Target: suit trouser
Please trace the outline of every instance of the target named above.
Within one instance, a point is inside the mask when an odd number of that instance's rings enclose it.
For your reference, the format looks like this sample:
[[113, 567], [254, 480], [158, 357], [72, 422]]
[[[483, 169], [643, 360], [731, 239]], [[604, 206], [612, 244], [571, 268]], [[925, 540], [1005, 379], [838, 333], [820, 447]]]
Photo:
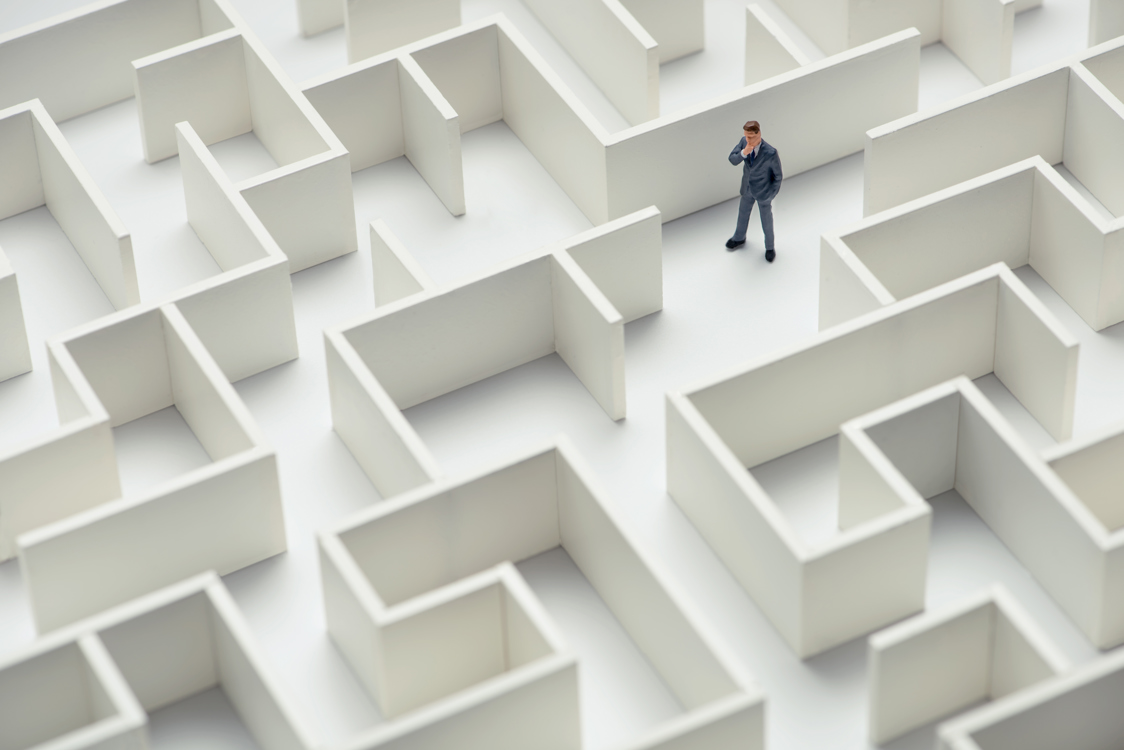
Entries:
[[766, 202], [756, 201], [751, 194], [747, 193], [741, 196], [736, 229], [732, 239], [737, 242], [745, 241], [748, 224], [752, 211], [754, 203], [757, 202], [759, 206], [761, 224], [764, 235], [766, 250], [774, 249], [773, 217], [772, 215], [771, 200]]

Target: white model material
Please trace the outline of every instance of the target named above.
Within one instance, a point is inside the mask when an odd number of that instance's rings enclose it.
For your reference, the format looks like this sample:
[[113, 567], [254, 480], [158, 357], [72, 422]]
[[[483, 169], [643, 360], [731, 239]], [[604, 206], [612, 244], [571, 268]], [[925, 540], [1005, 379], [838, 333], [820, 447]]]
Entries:
[[32, 370], [32, 363], [16, 275], [0, 247], [0, 382]]
[[1124, 470], [1124, 425], [1115, 425], [1043, 451], [1043, 458], [1108, 531], [1114, 534], [1124, 526], [1124, 503], [1120, 503], [1119, 492]]
[[1115, 269], [1124, 267], [1124, 218], [1106, 220], [1059, 173], [1038, 155], [977, 178], [871, 216], [854, 225], [822, 236], [821, 244], [819, 325], [821, 330], [999, 261], [1013, 268], [1029, 264], [1096, 331], [1124, 320], [1124, 287], [1117, 281]]
[[[646, 750], [764, 748], [764, 701], [760, 691], [738, 674], [700, 626], [682, 598], [661, 576], [609, 511], [588, 470], [563, 437], [554, 445], [537, 449], [463, 479], [436, 482], [362, 512], [320, 535], [321, 565], [329, 633], [390, 721], [344, 744], [347, 750], [373, 748], [418, 749], [454, 744], [459, 748], [510, 750], [553, 748], [575, 750], [581, 747], [576, 659], [558, 636], [548, 615], [511, 564], [559, 546], [565, 549], [686, 709], [686, 713], [658, 726], [625, 747]], [[422, 667], [439, 658], [440, 672]]]
[[[959, 493], [1097, 647], [1108, 648], [1124, 643], [1124, 598], [1119, 572], [1124, 555], [1124, 536], [1112, 523], [1119, 514], [1116, 503], [1103, 504], [1104, 496], [1091, 492], [1116, 458], [1094, 442], [1062, 447], [1056, 455], [1072, 478], [1075, 466], [1087, 466], [1094, 472], [1086, 483], [1077, 483], [1085, 495], [1076, 495], [1042, 457], [1030, 449], [970, 380], [958, 378], [861, 417], [842, 432], [840, 517], [858, 521], [875, 516], [899, 501], [886, 488], [903, 479], [911, 488], [911, 494], [927, 498], [954, 489]], [[872, 483], [867, 493], [842, 492], [846, 475], [865, 477]]]
[[944, 723], [938, 727], [938, 750], [1051, 750], [1062, 747], [1074, 750], [1096, 750], [1124, 745], [1124, 714], [1120, 710], [1119, 698], [1124, 688], [1124, 651], [1116, 651], [1065, 673]]
[[879, 745], [982, 700], [996, 700], [1065, 671], [1070, 664], [1012, 596], [1001, 586], [997, 585], [942, 610], [921, 615], [870, 636], [867, 667], [870, 701], [869, 735], [871, 742]]
[[115, 309], [121, 309], [138, 303], [140, 299], [130, 235], [76, 156], [39, 100], [32, 100], [0, 110], [0, 161], [4, 166], [0, 173], [0, 220], [45, 204]]
[[100, 750], [148, 747], [148, 713], [214, 687], [222, 689], [240, 719], [262, 750], [307, 750], [312, 746], [292, 707], [261, 658], [247, 626], [228, 591], [214, 573], [207, 573], [178, 583], [51, 634], [0, 661], [0, 725], [5, 729], [0, 742], [6, 748], [50, 748], [54, 750]]
[[[803, 541], [747, 469], [834, 435], [846, 421], [957, 375], [977, 377], [993, 372], [1057, 440], [1067, 439], [1072, 431], [1078, 345], [1007, 267], [997, 264], [823, 332], [814, 341], [768, 357], [686, 391], [667, 395], [667, 490], [798, 655], [807, 657], [920, 610], [923, 605], [930, 509], [919, 494], [898, 478], [890, 485], [868, 472], [840, 473], [840, 534], [815, 546]], [[865, 495], [870, 482], [888, 502], [867, 513], [852, 514], [848, 497]]]
[[[213, 568], [228, 572], [286, 549], [275, 458], [228, 381], [240, 379], [294, 358], [297, 354], [288, 261], [187, 123], [180, 124], [181, 162], [189, 220], [224, 272], [179, 291], [167, 303], [136, 307], [89, 324], [48, 343], [61, 427], [0, 456], [0, 482], [7, 490], [0, 501], [0, 559], [10, 558], [18, 545], [36, 624], [40, 631], [53, 628], [189, 575]], [[173, 480], [139, 498], [122, 498], [113, 446], [112, 427], [175, 403], [215, 463]]]
[[662, 64], [705, 49], [704, 16], [704, 0], [620, 0], [624, 7], [656, 42], [658, 46], [659, 62]]
[[381, 218], [370, 224], [370, 240], [375, 306], [385, 305], [416, 293], [435, 289], [436, 285], [414, 259]]
[[[573, 0], [565, 5], [539, 0], [523, 1], [630, 124], [637, 124], [659, 116], [659, 64], [703, 49], [703, 6], [701, 1], [635, 0], [629, 4], [616, 0]], [[399, 48], [461, 25], [461, 0], [297, 0], [298, 10], [305, 36], [344, 23], [349, 64]], [[642, 22], [652, 23], [669, 47], [666, 53]], [[635, 7], [644, 21], [635, 18], [629, 6]]]
[[[650, 208], [505, 263], [491, 272], [436, 289], [422, 277], [411, 284], [425, 290], [402, 298], [357, 321], [324, 331], [334, 428], [380, 493], [386, 497], [423, 485], [441, 476], [435, 462], [400, 410], [557, 351], [612, 419], [625, 417], [623, 324], [663, 308], [660, 211]], [[412, 264], [401, 264], [397, 272], [409, 275]], [[395, 288], [410, 288], [408, 279]]]
[[1042, 5], [1042, 0], [894, 0], [887, 2], [871, 2], [867, 0], [778, 0], [779, 7], [829, 56], [909, 27], [919, 29], [922, 46], [942, 41], [986, 86], [1010, 76], [1014, 14]]
[[758, 82], [809, 64], [810, 60], [766, 12], [758, 4], [751, 4], [746, 7], [745, 72], [744, 84], [748, 86]]
[[1124, 34], [1124, 0], [1091, 0], [1090, 4], [1088, 45], [1094, 46], [1118, 37]]
[[635, 125], [659, 117], [659, 74], [660, 56], [657, 42], [633, 16], [619, 0], [575, 0], [562, 4], [549, 0], [522, 0], [631, 125]]
[[[461, 0], [331, 0], [344, 14], [333, 26], [344, 22], [348, 62], [356, 62], [456, 27], [461, 24]], [[322, 0], [298, 0], [298, 6], [312, 4]]]
[[1036, 155], [1049, 164], [1062, 163], [1115, 217], [1124, 214], [1124, 176], [1114, 166], [1124, 159], [1124, 37], [1005, 82], [990, 86], [938, 108], [878, 126], [866, 134], [864, 215], [870, 215]]
[[[665, 222], [737, 196], [740, 176], [723, 157], [732, 146], [729, 124], [745, 122], [748, 112], [765, 125], [767, 139], [784, 155], [786, 177], [809, 170], [860, 150], [868, 128], [917, 109], [919, 58], [918, 33], [907, 30], [676, 113], [610, 135], [564, 85], [516, 29], [501, 16], [495, 16], [348, 67], [305, 84], [305, 93], [351, 153], [354, 171], [406, 154], [408, 135], [403, 126], [407, 111], [398, 71], [412, 57], [442, 96], [431, 105], [447, 119], [458, 116], [461, 133], [503, 119], [591, 222], [598, 225], [652, 205], [659, 205]], [[459, 152], [459, 137], [433, 127], [422, 177], [435, 168], [442, 179], [455, 168], [444, 165]], [[431, 183], [436, 194], [449, 205], [445, 182]], [[835, 106], [840, 96], [848, 97], [848, 108]]]
[[342, 144], [267, 52], [223, 0], [211, 0], [226, 12], [234, 28], [134, 61], [138, 113], [146, 161], [154, 162], [177, 154], [174, 124], [187, 120], [207, 145], [252, 131], [279, 166], [243, 181], [236, 186], [290, 259], [291, 273], [356, 250], [349, 156]]
[[39, 98], [54, 121], [64, 121], [135, 95], [131, 61], [234, 27], [228, 8], [221, 0], [101, 0], [76, 10], [62, 14], [0, 36], [0, 108]]
[[357, 250], [348, 152], [225, 0], [105, 0], [0, 37], [0, 106], [37, 97], [56, 120], [67, 119], [136, 94], [144, 154], [149, 163], [176, 155], [175, 123], [188, 120], [206, 144], [253, 131], [279, 167], [241, 182], [237, 187], [290, 258], [292, 272]]
[[[134, 497], [106, 502], [42, 526], [44, 509], [22, 505], [23, 516], [7, 520], [18, 530], [32, 528], [18, 537], [20, 564], [37, 629], [44, 633], [212, 567], [225, 574], [284, 551], [286, 544], [276, 457], [231, 386], [175, 305], [119, 315], [68, 334], [48, 345], [54, 368], [71, 382], [58, 384], [61, 415], [64, 395], [75, 394], [89, 413], [103, 407], [113, 427], [174, 404], [213, 461]], [[117, 480], [115, 462], [103, 464], [104, 484]], [[74, 509], [84, 492], [65, 500]], [[101, 452], [97, 458], [113, 460], [112, 452]], [[56, 500], [49, 507], [58, 514], [61, 502]]]

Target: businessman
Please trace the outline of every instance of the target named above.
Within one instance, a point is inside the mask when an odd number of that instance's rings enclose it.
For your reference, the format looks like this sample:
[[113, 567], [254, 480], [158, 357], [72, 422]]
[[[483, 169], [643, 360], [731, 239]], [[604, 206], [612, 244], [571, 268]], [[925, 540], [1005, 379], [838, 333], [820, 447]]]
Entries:
[[779, 155], [775, 148], [762, 140], [759, 123], [752, 120], [743, 125], [743, 137], [729, 155], [729, 162], [736, 166], [743, 163], [743, 171], [740, 190], [741, 198], [735, 234], [726, 242], [727, 251], [733, 251], [745, 244], [748, 224], [754, 203], [758, 203], [766, 250], [765, 257], [768, 262], [773, 263], [775, 256], [772, 209], [771, 203], [780, 189], [783, 175]]

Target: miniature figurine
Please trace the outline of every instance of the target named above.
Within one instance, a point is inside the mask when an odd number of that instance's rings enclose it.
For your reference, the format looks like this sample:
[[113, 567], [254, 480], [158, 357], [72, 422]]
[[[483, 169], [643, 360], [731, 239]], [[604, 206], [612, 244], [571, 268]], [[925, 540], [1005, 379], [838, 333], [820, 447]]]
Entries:
[[729, 161], [736, 166], [744, 163], [740, 192], [741, 198], [735, 234], [726, 242], [727, 251], [733, 251], [745, 244], [747, 227], [754, 203], [759, 205], [761, 224], [764, 235], [766, 251], [765, 257], [768, 262], [773, 263], [775, 256], [772, 209], [771, 202], [779, 191], [783, 177], [781, 164], [777, 150], [762, 139], [759, 122], [752, 120], [743, 125], [743, 137], [729, 155]]

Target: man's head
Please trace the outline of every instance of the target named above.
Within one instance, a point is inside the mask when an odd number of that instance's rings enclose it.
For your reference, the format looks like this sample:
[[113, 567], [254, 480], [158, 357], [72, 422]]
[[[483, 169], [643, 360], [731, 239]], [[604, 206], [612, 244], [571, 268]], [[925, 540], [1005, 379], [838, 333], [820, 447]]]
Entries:
[[752, 120], [746, 122], [743, 128], [743, 134], [749, 147], [755, 147], [761, 141], [760, 124], [756, 121]]

